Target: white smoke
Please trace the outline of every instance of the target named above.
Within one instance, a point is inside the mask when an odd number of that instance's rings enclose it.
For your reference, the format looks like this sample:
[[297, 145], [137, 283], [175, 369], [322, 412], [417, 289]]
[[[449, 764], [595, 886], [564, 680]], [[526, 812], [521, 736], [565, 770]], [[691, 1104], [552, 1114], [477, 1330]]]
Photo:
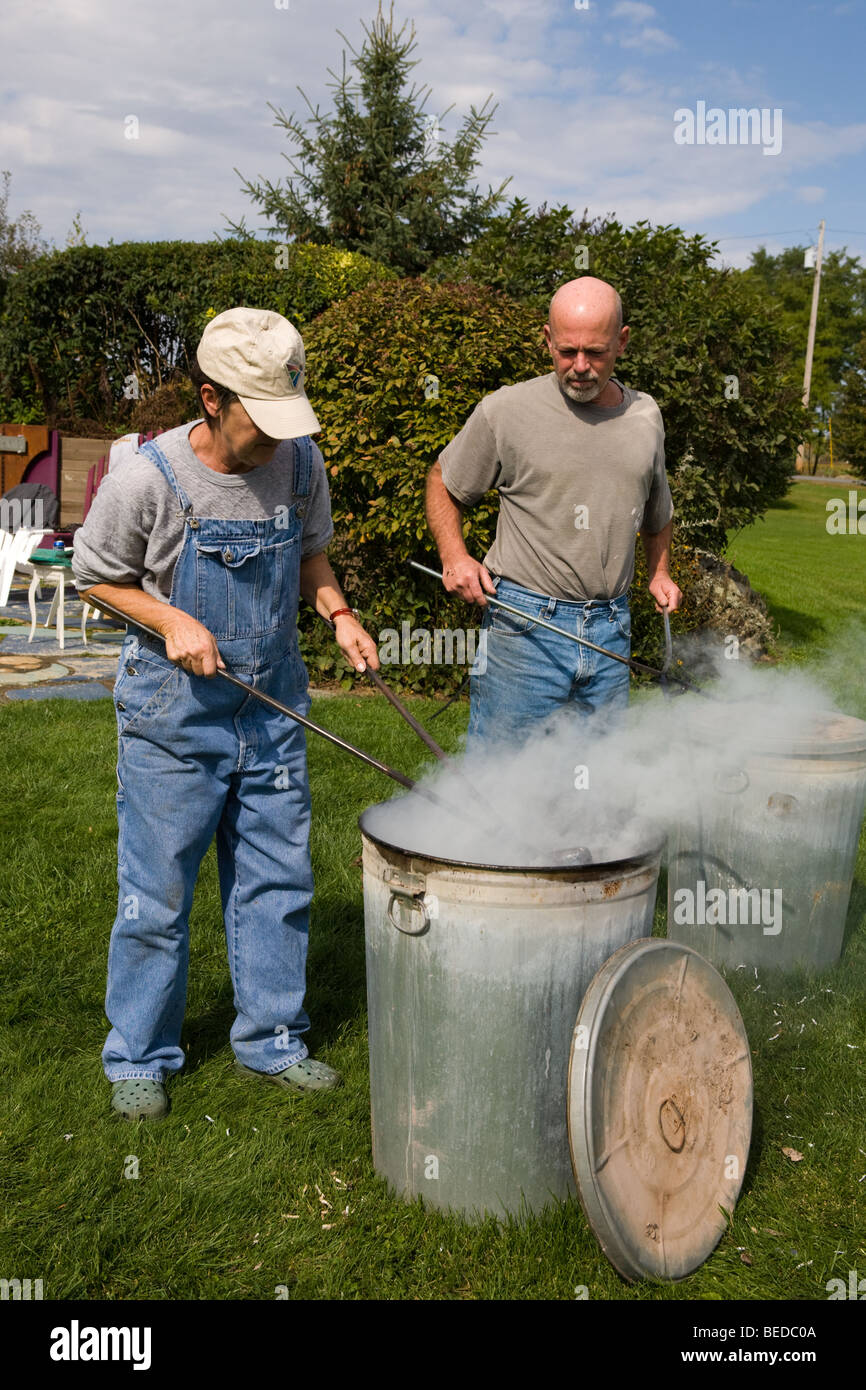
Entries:
[[661, 691], [640, 692], [619, 724], [612, 726], [608, 716], [583, 718], [566, 709], [519, 745], [513, 741], [493, 746], [482, 756], [466, 755], [446, 765], [435, 764], [420, 784], [453, 811], [411, 793], [368, 811], [364, 827], [391, 845], [426, 856], [470, 863], [519, 866], [554, 865], [557, 853], [587, 848], [594, 863], [612, 862], [637, 851], [735, 790], [745, 762], [761, 751], [785, 758], [804, 748], [832, 751], [833, 741], [857, 728], [838, 721], [840, 709], [833, 692], [843, 684], [848, 691], [866, 655], [863, 626], [846, 637], [848, 657], [841, 663], [837, 652], [822, 672], [752, 665], [718, 656], [715, 679], [706, 685], [705, 694], [685, 693], [665, 698]]

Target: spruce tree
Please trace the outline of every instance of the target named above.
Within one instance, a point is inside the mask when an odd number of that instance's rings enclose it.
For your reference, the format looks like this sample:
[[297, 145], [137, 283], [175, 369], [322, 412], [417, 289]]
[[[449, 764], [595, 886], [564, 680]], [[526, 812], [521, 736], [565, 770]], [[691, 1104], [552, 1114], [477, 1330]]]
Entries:
[[[352, 55], [350, 73], [344, 51], [341, 77], [329, 69], [334, 95], [334, 111], [323, 115], [298, 87], [312, 114], [303, 121], [270, 104], [277, 126], [283, 128], [296, 150], [286, 157], [293, 172], [280, 182], [243, 179], [243, 190], [266, 218], [266, 232], [275, 239], [329, 244], [371, 256], [407, 274], [420, 273], [438, 257], [455, 254], [476, 239], [500, 203], [509, 180], [485, 194], [471, 182], [495, 109], [489, 96], [481, 108], [471, 107], [453, 141], [444, 139], [441, 123], [453, 108], [433, 117], [424, 111], [431, 89], [407, 85], [416, 45], [414, 24], [395, 29], [393, 3], [386, 18], [380, 2], [373, 24], [363, 25], [365, 40], [359, 53], [340, 32]], [[238, 224], [226, 219], [234, 237], [251, 237], [243, 218]]]
[[0, 307], [2, 305], [9, 278], [24, 267], [48, 252], [50, 246], [41, 236], [40, 224], [32, 212], [24, 211], [14, 220], [10, 219], [8, 212], [11, 178], [11, 172], [5, 169], [0, 176]]

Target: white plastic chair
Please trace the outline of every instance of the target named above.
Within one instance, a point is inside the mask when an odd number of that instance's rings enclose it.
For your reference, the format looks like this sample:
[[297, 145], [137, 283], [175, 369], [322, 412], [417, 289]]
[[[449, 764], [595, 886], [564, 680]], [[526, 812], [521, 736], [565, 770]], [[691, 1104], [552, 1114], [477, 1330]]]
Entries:
[[[13, 538], [12, 533], [8, 532], [4, 529], [0, 529], [0, 594], [4, 593], [6, 588], [7, 555], [11, 549]], [[8, 592], [6, 596], [8, 601]], [[11, 579], [9, 582], [11, 587]]]
[[32, 567], [23, 568], [34, 549], [38, 547], [44, 531], [21, 528], [12, 534], [5, 532], [0, 533], [5, 543], [0, 551], [0, 608], [7, 604], [11, 588], [16, 572], [32, 574]]
[[[64, 650], [65, 642], [64, 605], [68, 586], [74, 596], [75, 591], [71, 571], [65, 566], [52, 566], [50, 562], [35, 564], [29, 558], [43, 536], [43, 531], [25, 531], [21, 529], [12, 536], [13, 548], [5, 557], [9, 587], [15, 574], [30, 578], [28, 597], [31, 619], [31, 626], [28, 643], [34, 639], [37, 617], [35, 604], [37, 592], [41, 598], [41, 582], [47, 580], [54, 583], [54, 592], [51, 605], [44, 626], [49, 627], [56, 621], [59, 646]], [[88, 646], [86, 623], [92, 608], [83, 602], [81, 629], [83, 645]], [[17, 541], [17, 557], [14, 549]], [[4, 595], [0, 588], [0, 599]]]

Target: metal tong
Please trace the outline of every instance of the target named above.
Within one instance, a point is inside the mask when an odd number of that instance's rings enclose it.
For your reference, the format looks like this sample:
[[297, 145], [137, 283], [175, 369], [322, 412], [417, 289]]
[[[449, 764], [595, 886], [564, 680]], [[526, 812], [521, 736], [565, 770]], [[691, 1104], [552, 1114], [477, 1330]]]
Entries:
[[[508, 831], [507, 825], [496, 809], [483, 797], [474, 784], [460, 769], [455, 759], [448, 755], [430, 734], [414, 717], [391, 688], [387, 685], [378, 672], [366, 664], [365, 673], [374, 685], [385, 697], [440, 762], [451, 767], [478, 807], [489, 817], [496, 828], [501, 831]], [[333, 632], [335, 626], [328, 618], [323, 619]], [[543, 850], [533, 846], [539, 856], [543, 856]]]

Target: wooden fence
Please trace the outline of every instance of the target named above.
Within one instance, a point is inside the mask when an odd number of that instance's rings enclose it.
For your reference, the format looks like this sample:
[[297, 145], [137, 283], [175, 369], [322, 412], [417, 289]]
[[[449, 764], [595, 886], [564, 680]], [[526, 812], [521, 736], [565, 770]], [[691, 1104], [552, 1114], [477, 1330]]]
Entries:
[[101, 458], [107, 457], [113, 441], [109, 439], [97, 439], [63, 436], [61, 441], [60, 516], [60, 527], [68, 527], [84, 520], [88, 475], [91, 469], [98, 465]]
[[4, 442], [0, 447], [0, 497], [21, 482], [45, 483], [55, 493], [60, 503], [60, 527], [65, 528], [83, 522], [88, 498], [88, 477], [93, 469], [95, 479], [100, 472], [99, 461], [108, 456], [113, 440], [109, 438], [84, 438], [61, 434], [42, 425], [23, 425], [9, 422], [0, 424], [0, 437]]

